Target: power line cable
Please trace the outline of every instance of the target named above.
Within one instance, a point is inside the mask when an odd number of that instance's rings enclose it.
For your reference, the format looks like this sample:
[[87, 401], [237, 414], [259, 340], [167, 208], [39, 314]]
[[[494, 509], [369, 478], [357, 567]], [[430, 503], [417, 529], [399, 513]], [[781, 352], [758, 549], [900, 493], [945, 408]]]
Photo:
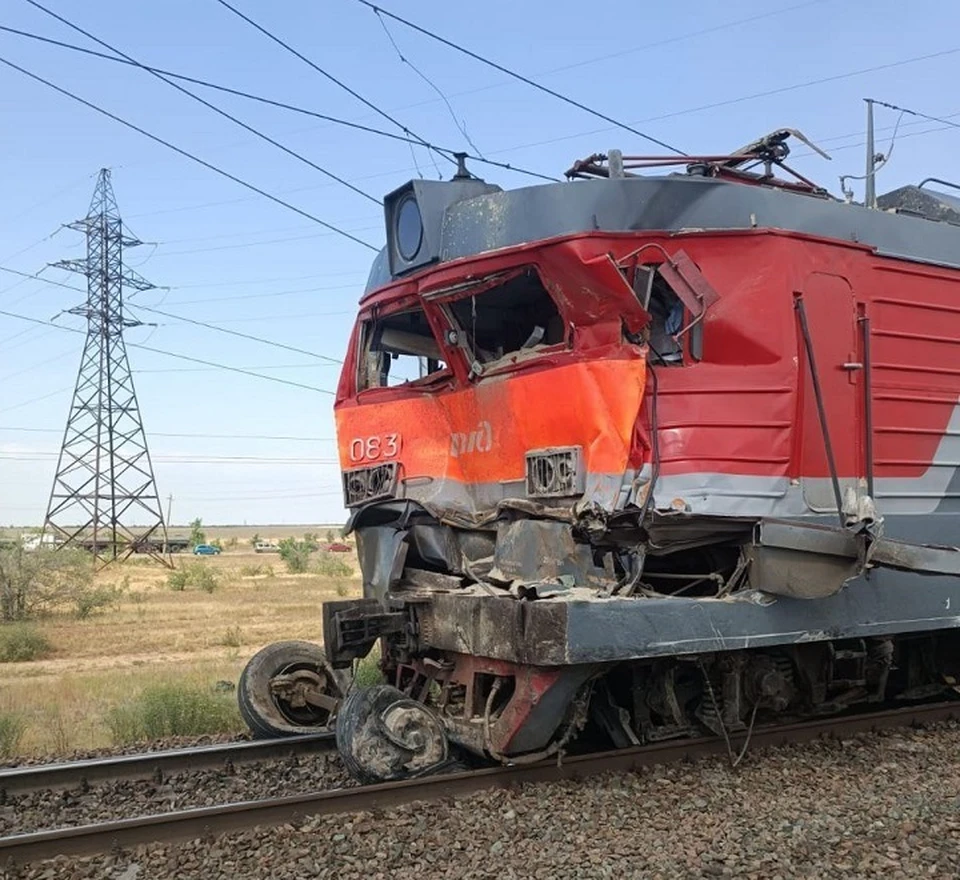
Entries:
[[[363, 283], [358, 284], [312, 287], [252, 294], [244, 294], [233, 296], [206, 298], [198, 298], [190, 300], [176, 300], [168, 305], [186, 305], [254, 299], [260, 299], [326, 291], [354, 290]], [[0, 266], [0, 270], [29, 279], [71, 290], [83, 294], [87, 293], [83, 289], [42, 277], [38, 274], [27, 273], [7, 267]], [[236, 286], [245, 282], [221, 283], [176, 286], [170, 289], [174, 290], [225, 286]], [[261, 283], [272, 283], [285, 280], [298, 280], [294, 279], [264, 279]], [[314, 277], [329, 277], [329, 275], [311, 276], [300, 276], [306, 279]]]
[[[369, 7], [377, 16], [384, 15], [424, 35], [528, 85], [551, 96], [666, 149], [673, 153], [683, 155], [682, 151], [675, 147], [642, 131], [590, 107], [557, 91], [542, 85], [529, 78], [414, 23], [402, 17], [381, 8], [368, 0], [356, 0], [363, 5]], [[227, 0], [218, 0], [224, 4]]]
[[[156, 254], [156, 258], [163, 258], [213, 252], [225, 250], [232, 250], [314, 240], [318, 238], [325, 237], [333, 233], [316, 232], [306, 235], [292, 236], [268, 240], [212, 246], [174, 251], [162, 251]], [[356, 228], [350, 231], [360, 232], [369, 231], [378, 231], [382, 229], [382, 223], [375, 226], [368, 226]]]
[[[457, 150], [428, 142], [422, 139], [383, 130], [260, 95], [209, 81], [111, 55], [63, 41], [0, 24], [1, 31], [113, 62], [140, 67], [152, 73], [179, 80], [288, 111], [315, 118], [322, 121], [408, 144], [424, 146], [452, 157]], [[467, 154], [467, 159], [535, 178], [552, 181], [559, 179], [512, 164], [488, 159], [477, 151], [478, 155]]]
[[[28, 280], [35, 280], [44, 283], [64, 288], [84, 294], [87, 292], [80, 288], [65, 283], [42, 277], [40, 274], [43, 270], [37, 273], [28, 273], [0, 265], [0, 271], [20, 276]], [[0, 61], [4, 60], [0, 57]]]
[[[326, 389], [256, 372], [242, 368], [218, 363], [137, 343], [127, 343], [126, 347], [143, 350], [169, 357], [220, 369], [295, 387], [335, 396], [335, 392]], [[85, 334], [86, 331], [15, 313], [4, 310], [0, 310], [1, 315], [41, 325], [51, 326], [64, 331]]]
[[119, 56], [139, 68], [149, 73], [163, 82], [280, 150], [347, 188], [364, 198], [382, 206], [382, 201], [282, 143], [200, 96], [159, 72], [142, 64], [137, 60], [69, 20], [44, 6], [36, 0], [26, 0], [29, 4]]
[[172, 306], [230, 302], [267, 299], [309, 293], [325, 291], [355, 290], [364, 286], [361, 282], [356, 285], [349, 285], [326, 287], [313, 287], [298, 289], [285, 290], [254, 294], [244, 294], [221, 297], [208, 297], [185, 300], [176, 300], [166, 304]]
[[73, 391], [73, 386], [68, 386], [65, 388], [61, 388], [43, 395], [33, 397], [21, 402], [0, 408], [0, 413], [8, 412], [26, 406], [31, 405], [61, 394]]
[[[960, 53], [960, 47], [910, 57], [896, 61], [803, 81], [780, 87], [686, 108], [641, 119], [639, 123], [655, 122], [735, 105], [756, 99], [774, 96], [811, 87], [849, 79], [854, 77], [898, 68], [907, 65], [949, 56]], [[498, 153], [543, 146], [565, 141], [604, 133], [607, 129], [595, 129], [509, 147], [493, 153]]]
[[236, 337], [256, 342], [307, 356], [333, 364], [342, 365], [343, 361], [283, 343], [225, 328], [216, 325], [157, 309], [137, 304], [137, 309], [170, 318], [179, 321], [219, 332]]
[[216, 0], [224, 7], [268, 38], [292, 54], [327, 79], [332, 82], [383, 118], [387, 120], [404, 132], [414, 138], [424, 147], [450, 161], [455, 163], [451, 156], [438, 149], [395, 118], [297, 50], [290, 44], [274, 34], [225, 0]]
[[[161, 432], [151, 431], [150, 436], [155, 437], [190, 439], [227, 439], [250, 440], [290, 441], [301, 442], [336, 442], [336, 438], [281, 435], [207, 433], [199, 432], [186, 433], [180, 432]], [[0, 425], [0, 431], [62, 434], [62, 428], [46, 428]]]
[[[169, 454], [151, 455], [154, 461], [177, 464], [213, 464], [220, 463], [239, 464], [304, 465], [327, 464], [338, 464], [338, 459], [326, 458], [246, 456], [185, 456]], [[48, 450], [31, 450], [23, 453], [7, 451], [0, 451], [0, 459], [15, 460], [45, 460], [57, 458], [60, 451]]]
[[73, 100], [156, 142], [202, 166], [326, 228], [374, 252], [379, 252], [379, 248], [341, 229], [215, 165], [114, 114], [103, 108], [0, 56], [0, 63], [5, 65]]

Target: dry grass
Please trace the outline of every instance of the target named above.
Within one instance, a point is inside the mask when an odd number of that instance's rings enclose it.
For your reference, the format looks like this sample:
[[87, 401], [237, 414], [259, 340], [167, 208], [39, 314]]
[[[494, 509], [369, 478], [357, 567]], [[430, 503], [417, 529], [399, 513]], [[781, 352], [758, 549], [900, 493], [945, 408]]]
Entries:
[[[245, 662], [260, 647], [273, 640], [299, 638], [320, 641], [320, 604], [327, 599], [359, 594], [360, 584], [355, 558], [349, 554], [338, 555], [352, 567], [350, 577], [285, 574], [275, 554], [256, 554], [242, 545], [217, 557], [184, 557], [176, 561], [203, 565], [217, 572], [220, 586], [211, 594], [188, 586], [184, 591], [172, 591], [167, 584], [168, 571], [159, 565], [123, 564], [107, 569], [97, 577], [100, 582], [124, 586], [116, 606], [82, 620], [70, 614], [44, 620], [38, 626], [53, 648], [43, 660], [0, 664], [0, 712], [14, 713], [27, 724], [19, 744], [20, 753], [56, 753], [110, 745], [110, 734], [106, 721], [112, 710], [136, 700], [143, 690], [172, 684], [210, 690], [219, 679], [235, 682]], [[240, 570], [272, 563], [277, 575], [243, 576]], [[219, 537], [219, 530], [208, 530], [208, 537]]]

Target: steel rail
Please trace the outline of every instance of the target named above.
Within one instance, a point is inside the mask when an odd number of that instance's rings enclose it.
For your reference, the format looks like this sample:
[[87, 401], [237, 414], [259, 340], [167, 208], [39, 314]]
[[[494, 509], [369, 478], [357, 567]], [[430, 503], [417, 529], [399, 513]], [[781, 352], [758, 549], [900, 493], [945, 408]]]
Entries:
[[47, 789], [56, 789], [122, 779], [151, 778], [162, 779], [178, 771], [205, 769], [231, 764], [250, 763], [298, 755], [319, 749], [323, 750], [334, 747], [334, 734], [330, 732], [282, 738], [225, 743], [76, 761], [32, 765], [0, 770], [0, 790], [7, 795]]
[[[563, 762], [545, 761], [528, 765], [489, 768], [466, 772], [230, 804], [139, 817], [85, 826], [57, 829], [0, 838], [0, 864], [21, 864], [63, 856], [87, 856], [150, 843], [207, 838], [252, 827], [302, 821], [307, 816], [339, 814], [468, 794], [484, 789], [526, 783], [578, 779], [606, 772], [624, 772], [647, 766], [723, 752], [727, 746], [720, 737], [701, 737], [566, 758]], [[812, 740], [827, 734], [837, 735], [960, 718], [960, 701], [950, 702], [755, 729], [750, 743], [756, 748]]]

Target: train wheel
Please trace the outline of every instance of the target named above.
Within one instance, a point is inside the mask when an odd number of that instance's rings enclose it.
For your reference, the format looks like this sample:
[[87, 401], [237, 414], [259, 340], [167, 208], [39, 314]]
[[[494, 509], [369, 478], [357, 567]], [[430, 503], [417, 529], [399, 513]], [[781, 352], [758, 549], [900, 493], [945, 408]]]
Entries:
[[336, 719], [336, 737], [338, 749], [348, 771], [361, 782], [370, 783], [397, 779], [424, 774], [445, 766], [448, 758], [448, 744], [443, 726], [435, 714], [426, 706], [405, 696], [397, 689], [383, 684], [352, 691], [342, 703]]
[[343, 690], [337, 676], [330, 666], [321, 647], [307, 641], [281, 641], [266, 646], [251, 658], [241, 674], [237, 688], [240, 713], [254, 735], [262, 738], [314, 733], [328, 728], [342, 697]]

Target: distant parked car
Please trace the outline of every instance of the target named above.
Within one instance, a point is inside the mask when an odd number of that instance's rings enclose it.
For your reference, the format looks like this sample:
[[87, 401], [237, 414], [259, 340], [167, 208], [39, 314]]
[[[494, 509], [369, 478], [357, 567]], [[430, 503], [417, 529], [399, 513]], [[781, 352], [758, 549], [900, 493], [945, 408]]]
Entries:
[[340, 553], [347, 552], [352, 552], [353, 548], [345, 543], [336, 542], [327, 545], [326, 550], [330, 552], [336, 552]]
[[254, 550], [256, 553], [275, 552], [279, 552], [280, 549], [278, 545], [270, 542], [257, 542], [254, 546]]
[[209, 544], [199, 544], [194, 547], [193, 551], [194, 555], [218, 555], [222, 552], [220, 548]]

